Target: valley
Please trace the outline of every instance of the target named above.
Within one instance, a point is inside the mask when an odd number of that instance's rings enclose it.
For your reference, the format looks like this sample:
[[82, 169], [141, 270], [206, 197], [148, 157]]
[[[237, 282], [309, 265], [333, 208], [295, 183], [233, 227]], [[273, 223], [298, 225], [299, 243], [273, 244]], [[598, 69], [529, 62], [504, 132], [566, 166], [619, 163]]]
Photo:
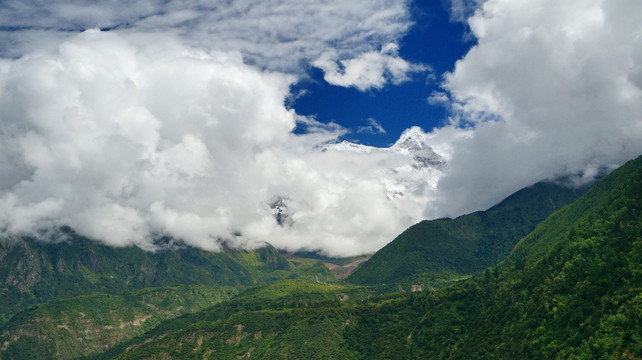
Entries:
[[358, 266], [369, 260], [371, 256], [364, 256], [366, 257], [361, 257], [344, 265], [340, 265], [330, 262], [324, 262], [324, 264], [328, 269], [335, 277], [337, 280], [341, 280], [345, 278], [351, 274]]

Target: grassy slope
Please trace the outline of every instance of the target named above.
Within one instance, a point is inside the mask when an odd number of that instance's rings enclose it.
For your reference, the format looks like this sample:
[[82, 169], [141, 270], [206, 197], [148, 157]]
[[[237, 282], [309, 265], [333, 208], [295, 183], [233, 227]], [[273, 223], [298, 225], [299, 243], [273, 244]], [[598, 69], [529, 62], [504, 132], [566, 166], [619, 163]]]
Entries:
[[612, 173], [577, 202], [565, 208], [539, 226], [532, 235], [524, 239], [506, 261], [470, 280], [432, 292], [419, 294], [399, 294], [347, 304], [332, 300], [312, 299], [294, 283], [290, 289], [284, 288], [278, 296], [265, 296], [258, 290], [245, 296], [239, 306], [218, 305], [206, 311], [167, 323], [120, 349], [119, 359], [150, 358], [200, 359], [211, 355], [221, 359], [255, 358], [268, 359], [302, 358], [311, 359], [424, 359], [428, 358], [563, 359], [633, 359], [642, 356], [642, 218], [642, 156]]
[[294, 263], [289, 261], [271, 246], [251, 251], [227, 249], [219, 253], [211, 252], [188, 247], [176, 250], [160, 251], [154, 253], [146, 252], [136, 247], [117, 248], [106, 246], [71, 233], [67, 242], [45, 244], [26, 239], [0, 239], [0, 325], [7, 321], [15, 314], [33, 305], [53, 299], [74, 297], [85, 294], [101, 293], [114, 294], [150, 287], [197, 284], [215, 284], [225, 286], [251, 286], [290, 277], [299, 277], [316, 281], [333, 281], [332, 274], [320, 263]]
[[409, 228], [352, 273], [345, 281], [352, 283], [369, 285], [399, 283], [405, 284], [416, 283], [423, 283], [428, 286], [437, 286], [468, 277], [498, 262], [506, 257], [517, 241], [534, 229], [536, 225], [555, 211], [568, 204], [580, 196], [583, 190], [576, 190], [549, 183], [539, 183], [530, 187], [520, 190], [489, 210], [477, 212], [452, 219], [440, 219], [421, 222]]

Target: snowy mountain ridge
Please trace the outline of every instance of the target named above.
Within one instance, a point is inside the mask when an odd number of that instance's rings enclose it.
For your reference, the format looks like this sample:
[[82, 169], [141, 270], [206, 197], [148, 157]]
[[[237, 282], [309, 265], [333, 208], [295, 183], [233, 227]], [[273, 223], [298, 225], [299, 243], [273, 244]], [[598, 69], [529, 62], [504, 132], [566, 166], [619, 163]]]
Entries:
[[430, 146], [426, 144], [425, 135], [421, 129], [415, 126], [408, 129], [403, 132], [398, 140], [391, 147], [376, 147], [353, 143], [345, 140], [339, 143], [325, 145], [321, 151], [353, 152], [358, 153], [387, 152], [394, 151], [412, 157], [415, 163], [411, 165], [418, 169], [428, 167], [442, 171], [446, 169], [446, 162], [444, 158], [433, 150]]

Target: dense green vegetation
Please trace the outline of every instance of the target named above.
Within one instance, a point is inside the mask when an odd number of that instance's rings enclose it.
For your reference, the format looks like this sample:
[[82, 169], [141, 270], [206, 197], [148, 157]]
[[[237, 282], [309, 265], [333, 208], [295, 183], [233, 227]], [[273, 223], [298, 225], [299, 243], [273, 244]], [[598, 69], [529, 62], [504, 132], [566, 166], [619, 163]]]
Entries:
[[420, 345], [411, 346], [420, 356], [446, 358], [500, 358], [567, 359], [636, 358], [642, 355], [642, 157], [616, 171], [589, 191], [585, 196], [540, 225], [534, 233], [522, 241], [506, 262], [484, 273], [476, 280], [430, 296], [424, 304], [425, 314], [412, 336]]
[[[298, 280], [286, 280], [268, 286], [253, 288], [229, 301], [192, 315], [187, 315], [165, 323], [144, 336], [123, 344], [96, 358], [106, 358], [117, 355], [120, 351], [133, 349], [123, 357], [132, 359], [169, 357], [185, 359], [190, 358], [233, 358], [240, 356], [266, 358], [274, 357], [281, 358], [308, 358], [341, 359], [351, 352], [341, 350], [341, 328], [346, 325], [345, 309], [341, 304], [356, 304], [371, 296], [371, 292], [361, 287], [319, 284]], [[313, 319], [309, 315], [309, 309], [314, 313]]]
[[[148, 333], [102, 356], [106, 358], [131, 359], [197, 359], [213, 357], [220, 359], [260, 358], [265, 359], [429, 359], [633, 359], [642, 357], [642, 156], [609, 175], [580, 199], [540, 224], [532, 234], [522, 240], [507, 260], [469, 280], [430, 292], [391, 294], [384, 297], [370, 298], [364, 289], [295, 282], [281, 283], [249, 292], [242, 296], [198, 313], [167, 322]], [[353, 291], [359, 294], [350, 301], [339, 301], [337, 290], [344, 294]]]
[[401, 283], [405, 285], [422, 283], [426, 286], [439, 286], [463, 279], [497, 263], [508, 255], [517, 242], [534, 229], [536, 225], [555, 211], [570, 203], [582, 194], [586, 189], [574, 189], [553, 183], [541, 182], [517, 192], [489, 210], [476, 212], [453, 219], [426, 220], [410, 227], [345, 279], [347, 282], [366, 285]]
[[0, 330], [0, 359], [45, 359], [49, 358], [64, 359], [85, 356], [92, 353], [101, 352], [116, 344], [152, 329], [165, 320], [187, 313], [194, 312], [231, 298], [238, 290], [232, 287], [222, 287], [215, 285], [194, 285], [169, 287], [149, 288], [119, 295], [101, 294], [87, 295], [66, 299], [57, 299], [33, 307], [17, 315]]
[[181, 285], [203, 285], [214, 284], [222, 286], [247, 287], [287, 278], [302, 278], [314, 281], [334, 281], [333, 275], [319, 262], [290, 261], [270, 246], [252, 251], [224, 248], [222, 252], [210, 252], [185, 246], [156, 252], [146, 252], [137, 247], [114, 248], [79, 236], [67, 229], [63, 241], [52, 243], [43, 243], [28, 239], [0, 239], [0, 326], [15, 314], [33, 305], [53, 299], [66, 298], [95, 293], [118, 294], [129, 291], [151, 287]]

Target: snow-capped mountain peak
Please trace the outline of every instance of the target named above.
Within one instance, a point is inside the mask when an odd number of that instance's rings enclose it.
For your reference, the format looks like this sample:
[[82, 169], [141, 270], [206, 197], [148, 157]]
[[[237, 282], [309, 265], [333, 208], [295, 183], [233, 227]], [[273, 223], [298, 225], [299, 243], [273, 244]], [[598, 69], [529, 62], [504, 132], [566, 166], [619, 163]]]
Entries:
[[[371, 164], [376, 160], [376, 167], [368, 167], [364, 185], [376, 187], [382, 185], [382, 196], [402, 207], [411, 207], [419, 209], [415, 216], [420, 219], [422, 206], [417, 205], [425, 203], [428, 199], [429, 189], [436, 188], [437, 181], [443, 174], [446, 168], [446, 162], [444, 158], [433, 150], [428, 143], [426, 134], [418, 127], [412, 127], [404, 132], [394, 144], [388, 147], [376, 147], [344, 141], [332, 144], [327, 144], [320, 149], [322, 159], [339, 164], [346, 164], [353, 167], [355, 162], [360, 159]], [[305, 204], [305, 199], [291, 199], [286, 196], [276, 194], [267, 203], [277, 224], [286, 230], [291, 227], [296, 227], [294, 218], [302, 218], [295, 208], [290, 208], [288, 204]], [[352, 180], [350, 173], [356, 169], [348, 168], [346, 177], [341, 182], [346, 183]], [[333, 201], [329, 202], [327, 207], [332, 208]], [[355, 168], [360, 169], [358, 163]], [[353, 187], [358, 189], [358, 184]], [[342, 200], [338, 197], [336, 201]]]
[[412, 152], [422, 150], [426, 148], [425, 141], [425, 136], [422, 130], [418, 127], [414, 126], [404, 131], [399, 138], [392, 147], [394, 149], [404, 149]]
[[412, 160], [412, 167], [417, 169], [426, 168], [430, 168], [442, 171], [446, 168], [446, 163], [443, 157], [434, 151], [431, 146], [427, 145], [425, 141], [425, 134], [420, 127], [414, 126], [404, 131], [396, 142], [391, 147], [382, 148], [353, 143], [345, 140], [339, 143], [325, 145], [322, 149], [323, 152], [331, 150], [341, 152], [369, 153], [376, 152], [385, 152], [392, 151], [409, 156]]

